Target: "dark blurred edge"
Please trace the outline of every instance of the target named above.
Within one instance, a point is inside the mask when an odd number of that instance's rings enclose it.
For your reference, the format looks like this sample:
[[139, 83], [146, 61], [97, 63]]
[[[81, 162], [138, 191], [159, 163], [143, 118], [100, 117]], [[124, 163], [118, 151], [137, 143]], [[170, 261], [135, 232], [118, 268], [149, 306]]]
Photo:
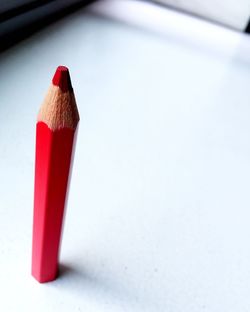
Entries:
[[53, 0], [37, 0], [29, 1], [19, 0], [18, 2], [14, 2], [12, 5], [12, 0], [8, 6], [5, 1], [5, 5], [3, 9], [2, 7], [3, 3], [0, 3], [0, 22], [2, 22], [9, 19], [14, 17], [31, 10], [50, 2], [55, 1]]
[[247, 26], [245, 30], [245, 33], [250, 34], [250, 21], [249, 19]]
[[35, 1], [30, 1], [30, 3], [22, 5], [16, 8], [13, 8], [8, 11], [0, 13], [0, 53], [11, 47], [22, 40], [30, 36], [34, 33], [38, 31], [59, 19], [95, 1], [95, 0], [44, 0], [42, 1], [39, 0]]

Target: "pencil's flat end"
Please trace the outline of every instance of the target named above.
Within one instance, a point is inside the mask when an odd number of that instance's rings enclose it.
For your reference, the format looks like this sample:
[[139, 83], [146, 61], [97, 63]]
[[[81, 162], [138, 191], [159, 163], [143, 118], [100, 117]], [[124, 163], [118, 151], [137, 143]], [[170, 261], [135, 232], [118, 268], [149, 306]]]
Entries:
[[53, 85], [57, 86], [64, 92], [71, 91], [73, 90], [70, 77], [68, 68], [65, 66], [58, 66], [57, 70], [56, 71], [52, 80]]
[[55, 280], [56, 278], [57, 280], [57, 274], [54, 274], [50, 276], [44, 275], [37, 275], [32, 273], [32, 277], [38, 282], [41, 284], [51, 282]]
[[[56, 263], [51, 262], [51, 260], [46, 264], [48, 265], [44, 265], [41, 259], [37, 258], [34, 256], [32, 260], [32, 265], [31, 274], [32, 276], [37, 282], [42, 283], [46, 283], [54, 281], [58, 276], [58, 264]], [[47, 258], [50, 259], [50, 257]]]

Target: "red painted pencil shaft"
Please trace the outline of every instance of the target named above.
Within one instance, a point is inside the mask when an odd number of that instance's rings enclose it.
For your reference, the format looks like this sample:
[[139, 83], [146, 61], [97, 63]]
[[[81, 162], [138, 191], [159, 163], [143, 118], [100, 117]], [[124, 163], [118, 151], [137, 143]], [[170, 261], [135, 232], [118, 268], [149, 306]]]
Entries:
[[32, 250], [32, 274], [40, 283], [51, 281], [56, 278], [58, 269], [58, 261], [64, 213], [68, 187], [76, 133], [76, 129], [79, 117], [74, 98], [73, 91], [70, 80], [68, 69], [64, 67], [58, 67], [51, 86], [39, 113], [36, 131], [36, 153], [35, 176], [34, 203], [33, 231]]
[[37, 122], [36, 166], [34, 204], [36, 208], [34, 212], [33, 235], [33, 260], [32, 275], [41, 282], [45, 282], [55, 279], [57, 274], [59, 248], [60, 244], [65, 202], [67, 194], [67, 189], [74, 139], [75, 130], [66, 128], [54, 131], [48, 128], [46, 124], [42, 122]]

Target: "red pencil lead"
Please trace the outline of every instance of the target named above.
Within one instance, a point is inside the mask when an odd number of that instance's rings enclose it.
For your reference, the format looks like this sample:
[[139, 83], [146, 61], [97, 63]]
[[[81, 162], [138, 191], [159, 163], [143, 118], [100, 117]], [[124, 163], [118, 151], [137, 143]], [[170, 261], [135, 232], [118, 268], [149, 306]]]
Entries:
[[56, 71], [52, 80], [53, 85], [58, 86], [64, 92], [71, 91], [73, 90], [70, 77], [68, 68], [65, 66], [58, 66], [57, 70]]

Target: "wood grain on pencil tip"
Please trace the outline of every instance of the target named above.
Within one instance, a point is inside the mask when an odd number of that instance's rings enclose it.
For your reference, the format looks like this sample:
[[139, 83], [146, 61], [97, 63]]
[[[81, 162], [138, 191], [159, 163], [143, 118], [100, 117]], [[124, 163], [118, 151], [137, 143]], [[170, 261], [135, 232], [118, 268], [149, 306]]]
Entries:
[[76, 104], [75, 99], [68, 68], [64, 66], [59, 66], [56, 71], [52, 80], [52, 83], [49, 89], [42, 106], [41, 107], [38, 116], [38, 120], [47, 124], [50, 129], [55, 130], [62, 128], [67, 128], [76, 129], [79, 119], [79, 115]]

